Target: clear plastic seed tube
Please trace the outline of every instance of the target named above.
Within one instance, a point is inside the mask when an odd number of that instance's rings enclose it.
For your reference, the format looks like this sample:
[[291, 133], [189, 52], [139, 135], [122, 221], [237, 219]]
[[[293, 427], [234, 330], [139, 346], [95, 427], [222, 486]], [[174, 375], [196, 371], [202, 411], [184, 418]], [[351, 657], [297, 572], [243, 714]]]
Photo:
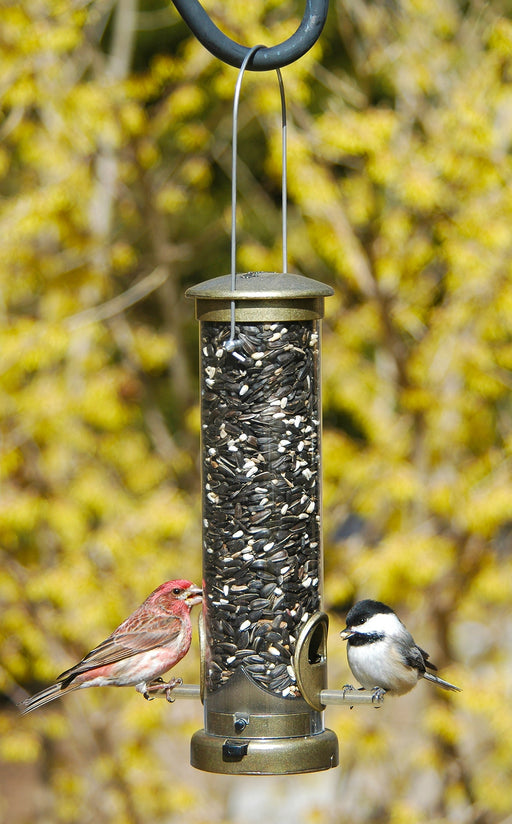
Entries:
[[206, 641], [205, 688], [211, 694], [221, 689], [240, 667], [261, 689], [290, 700], [299, 696], [292, 659], [299, 630], [320, 605], [321, 555], [320, 514], [320, 445], [319, 320], [315, 320], [238, 323], [235, 330], [236, 349], [229, 351], [230, 326], [224, 322], [201, 322], [201, 376], [203, 496], [203, 539], [205, 594], [204, 612]]

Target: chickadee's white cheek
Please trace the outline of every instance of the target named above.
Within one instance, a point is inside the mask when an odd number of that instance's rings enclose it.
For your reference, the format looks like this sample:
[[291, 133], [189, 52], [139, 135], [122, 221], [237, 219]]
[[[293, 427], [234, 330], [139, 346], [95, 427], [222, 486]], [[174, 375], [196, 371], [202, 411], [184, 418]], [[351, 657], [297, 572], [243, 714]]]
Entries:
[[394, 635], [402, 629], [402, 625], [395, 613], [377, 613], [370, 618], [358, 629], [361, 631], [368, 632], [366, 633], [375, 632], [382, 633], [386, 635]]

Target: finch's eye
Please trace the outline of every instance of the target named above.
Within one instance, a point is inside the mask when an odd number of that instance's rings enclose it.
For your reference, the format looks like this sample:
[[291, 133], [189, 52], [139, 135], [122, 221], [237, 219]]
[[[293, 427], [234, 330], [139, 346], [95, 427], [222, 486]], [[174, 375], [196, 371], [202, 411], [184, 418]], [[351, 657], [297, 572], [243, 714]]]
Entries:
[[182, 589], [178, 587], [174, 587], [171, 594], [178, 595], [182, 592]]

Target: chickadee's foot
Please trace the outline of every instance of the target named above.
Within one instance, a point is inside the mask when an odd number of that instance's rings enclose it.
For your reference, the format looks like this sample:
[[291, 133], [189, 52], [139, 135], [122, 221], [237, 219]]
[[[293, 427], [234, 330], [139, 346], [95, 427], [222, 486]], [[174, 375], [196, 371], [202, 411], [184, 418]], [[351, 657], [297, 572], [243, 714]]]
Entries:
[[[184, 681], [180, 678], [173, 678], [168, 682], [164, 682], [162, 678], [156, 678], [146, 687], [146, 691], [143, 693], [146, 700], [151, 700], [160, 693], [164, 693], [168, 702], [172, 703], [175, 699], [171, 695], [173, 689], [177, 686], [181, 685]], [[153, 696], [149, 694], [153, 692]]]
[[372, 704], [376, 705], [377, 709], [379, 707], [384, 697], [386, 692], [387, 691], [380, 687], [375, 687], [373, 691], [372, 698]]
[[[342, 689], [342, 693], [344, 701], [346, 698], [346, 693], [349, 693], [354, 691], [355, 689], [353, 685], [349, 684], [345, 684]], [[353, 706], [348, 707], [352, 710]]]

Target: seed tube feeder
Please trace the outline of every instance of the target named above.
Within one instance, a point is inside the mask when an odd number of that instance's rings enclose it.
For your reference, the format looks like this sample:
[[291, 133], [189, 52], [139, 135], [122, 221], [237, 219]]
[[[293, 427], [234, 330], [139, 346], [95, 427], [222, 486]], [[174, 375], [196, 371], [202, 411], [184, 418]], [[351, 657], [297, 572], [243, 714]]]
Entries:
[[201, 626], [201, 692], [204, 705], [204, 729], [194, 734], [191, 745], [191, 764], [201, 770], [232, 774], [278, 774], [317, 771], [338, 765], [336, 735], [324, 728], [320, 692], [327, 687], [326, 641], [328, 621], [321, 609], [322, 554], [321, 489], [320, 321], [325, 297], [333, 293], [330, 287], [301, 276], [284, 273], [252, 272], [238, 275], [235, 292], [227, 275], [190, 288], [186, 294], [196, 300], [196, 316], [200, 322], [204, 604]]

